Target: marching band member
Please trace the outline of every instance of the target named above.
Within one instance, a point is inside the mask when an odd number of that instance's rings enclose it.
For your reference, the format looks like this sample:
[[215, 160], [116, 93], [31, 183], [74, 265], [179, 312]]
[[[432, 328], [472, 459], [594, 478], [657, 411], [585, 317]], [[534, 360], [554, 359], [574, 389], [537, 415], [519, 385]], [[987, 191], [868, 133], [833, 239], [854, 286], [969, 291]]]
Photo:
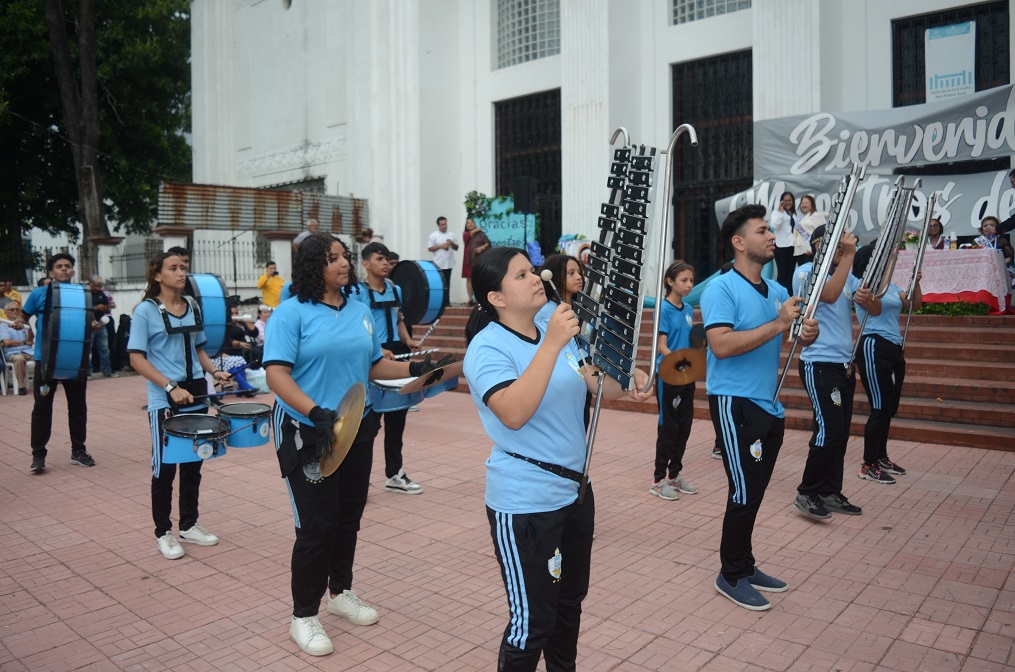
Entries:
[[[740, 606], [758, 612], [772, 606], [758, 591], [784, 592], [788, 584], [757, 569], [752, 551], [752, 538], [755, 521], [783, 442], [785, 425], [784, 408], [775, 396], [783, 334], [800, 314], [800, 298], [790, 297], [782, 285], [762, 278], [762, 267], [775, 256], [775, 237], [764, 220], [765, 206], [747, 205], [729, 214], [720, 229], [725, 250], [734, 250], [733, 270], [713, 280], [702, 295], [701, 306], [708, 343], [706, 383], [710, 412], [728, 482], [728, 496], [719, 550], [721, 569], [714, 586], [718, 592]], [[816, 320], [804, 320], [800, 338], [803, 343], [813, 342], [819, 329]]]
[[[693, 420], [694, 382], [680, 386], [669, 385], [660, 379], [657, 394], [659, 413], [653, 481], [648, 493], [665, 500], [678, 500], [679, 493], [696, 494], [699, 490], [682, 475], [683, 459]], [[670, 264], [665, 273], [664, 280], [666, 288], [665, 298], [661, 303], [659, 319], [659, 362], [672, 351], [690, 347], [690, 332], [693, 322], [693, 307], [683, 301], [694, 288], [694, 270], [692, 265], [679, 259]]]
[[[581, 365], [582, 354], [572, 340], [578, 332], [578, 321], [568, 304], [558, 305], [545, 328], [534, 320], [546, 301], [544, 286], [522, 250], [499, 246], [481, 254], [473, 268], [473, 284], [479, 308], [493, 319], [468, 345], [464, 371], [484, 427], [494, 445], [487, 463], [486, 504], [495, 550], [508, 596], [510, 619], [500, 645], [498, 671], [535, 670], [542, 652], [548, 669], [575, 669], [582, 602], [588, 590], [593, 533], [595, 501], [591, 485], [582, 504], [576, 501], [587, 449], [582, 414], [586, 392], [596, 387], [595, 367]], [[614, 379], [605, 380], [604, 397], [616, 399], [624, 392]], [[635, 380], [644, 387], [648, 376], [637, 370]], [[649, 393], [631, 393], [638, 400], [650, 397]]]
[[[348, 296], [366, 305], [371, 313], [375, 332], [379, 335], [383, 356], [395, 362], [395, 355], [407, 354], [418, 347], [417, 342], [410, 338], [401, 312], [402, 290], [387, 279], [392, 266], [388, 261], [388, 248], [380, 242], [370, 242], [361, 251], [361, 262], [366, 272], [366, 280], [349, 289]], [[405, 472], [403, 465], [403, 437], [409, 405], [408, 400], [404, 408], [378, 413], [384, 420], [384, 446], [386, 491], [415, 495], [422, 493], [422, 486], [410, 479]]]
[[[51, 436], [54, 394], [57, 382], [63, 386], [67, 402], [69, 431], [71, 442], [71, 464], [88, 467], [95, 466], [95, 461], [86, 450], [86, 425], [87, 421], [86, 380], [61, 379], [53, 381], [34, 380], [34, 405], [31, 418], [31, 447], [33, 459], [30, 471], [41, 474], [46, 468], [45, 460], [48, 452], [46, 447]], [[36, 330], [38, 337], [35, 343], [34, 357], [37, 373], [42, 358], [46, 320], [51, 317], [46, 312], [47, 285], [41, 285], [33, 290], [22, 307], [22, 318], [14, 320], [13, 329], [20, 329], [29, 317], [37, 315]], [[74, 273], [75, 258], [69, 254], [59, 253], [47, 259], [47, 268], [50, 279], [62, 283], [69, 283]]]
[[[906, 368], [900, 322], [901, 313], [910, 309], [910, 299], [902, 288], [890, 283], [886, 293], [880, 298], [881, 311], [879, 315], [870, 314], [867, 318], [858, 353], [860, 378], [866, 393], [871, 410], [864, 430], [864, 457], [858, 476], [862, 479], [884, 484], [895, 484], [894, 475], [905, 475], [906, 470], [888, 458], [887, 445], [891, 421], [898, 409]], [[874, 246], [869, 245], [857, 251], [853, 264], [853, 276], [862, 277], [870, 261]], [[912, 298], [914, 311], [922, 306], [922, 294], [919, 281], [922, 274], [918, 273]], [[866, 313], [864, 307], [857, 305], [857, 318], [862, 324]]]
[[309, 655], [328, 655], [334, 648], [317, 617], [322, 596], [331, 587], [326, 611], [362, 626], [378, 622], [378, 612], [353, 593], [353, 565], [360, 522], [367, 498], [372, 458], [372, 444], [379, 427], [376, 415], [368, 405], [348, 454], [334, 474], [323, 478], [318, 460], [332, 444], [336, 409], [346, 392], [357, 382], [367, 385], [370, 378], [393, 379], [423, 375], [434, 368], [430, 361], [406, 363], [384, 359], [369, 309], [361, 303], [348, 300], [344, 292], [352, 275], [346, 245], [329, 234], [311, 234], [301, 243], [296, 254], [292, 285], [293, 299], [283, 300], [267, 324], [264, 359], [268, 384], [278, 399], [273, 415], [278, 462], [288, 490], [297, 530], [291, 562], [291, 587], [294, 607], [289, 636]]
[[[881, 305], [869, 288], [860, 288], [860, 280], [850, 273], [858, 238], [845, 230], [834, 253], [832, 274], [824, 285], [815, 315], [822, 328], [817, 340], [802, 349], [799, 362], [799, 374], [813, 406], [813, 429], [806, 463], [793, 505], [802, 515], [813, 520], [828, 520], [831, 516], [830, 511], [847, 515], [860, 515], [863, 509], [849, 502], [842, 492], [844, 463], [852, 415], [856, 379], [849, 366], [853, 349], [852, 324], [852, 306], [854, 302], [875, 316], [881, 313]], [[799, 295], [803, 282], [811, 272], [812, 264], [806, 264], [797, 269], [794, 285]], [[817, 255], [826, 227], [820, 226], [812, 232], [811, 243]]]
[[[227, 381], [230, 374], [217, 370], [203, 349], [206, 338], [193, 306], [183, 295], [188, 268], [176, 253], [166, 252], [152, 259], [147, 269], [144, 299], [134, 310], [128, 344], [131, 367], [147, 380], [148, 411], [152, 445], [152, 470], [151, 489], [152, 511], [158, 548], [167, 559], [176, 559], [185, 555], [184, 549], [173, 535], [171, 521], [173, 485], [178, 465], [163, 462], [163, 433], [166, 420], [181, 411], [207, 413], [207, 404], [194, 403], [193, 396], [206, 394], [205, 372], [212, 374], [216, 380]], [[180, 541], [205, 546], [216, 545], [220, 539], [198, 523], [198, 506], [202, 461], [180, 463], [179, 510]]]

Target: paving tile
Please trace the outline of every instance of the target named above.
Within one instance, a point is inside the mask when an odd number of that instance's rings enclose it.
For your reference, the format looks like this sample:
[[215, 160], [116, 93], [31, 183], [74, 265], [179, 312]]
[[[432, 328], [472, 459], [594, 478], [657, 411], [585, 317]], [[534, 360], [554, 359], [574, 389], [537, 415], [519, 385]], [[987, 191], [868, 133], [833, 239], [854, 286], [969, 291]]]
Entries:
[[[186, 547], [187, 557], [171, 563], [160, 556], [152, 537], [146, 415], [135, 409], [144, 392], [140, 378], [126, 377], [89, 385], [92, 436], [88, 444], [99, 465], [87, 470], [67, 464], [68, 432], [56, 421], [48, 473], [28, 475], [27, 425], [0, 423], [0, 524], [0, 670], [267, 670], [468, 671], [494, 668], [508, 610], [482, 501], [488, 444], [469, 396], [450, 392], [425, 402], [407, 421], [406, 468], [426, 489], [420, 497], [399, 496], [383, 490], [383, 458], [378, 444], [355, 567], [357, 592], [382, 613], [376, 626], [358, 627], [322, 612], [322, 622], [337, 647], [334, 655], [317, 659], [303, 655], [289, 639], [289, 562], [294, 536], [291, 508], [270, 447], [236, 450], [203, 466], [201, 521], [223, 539], [217, 547]], [[720, 529], [727, 488], [721, 465], [709, 456], [714, 436], [709, 421], [694, 421], [684, 471], [702, 492], [666, 503], [646, 494], [654, 456], [655, 424], [654, 416], [604, 409], [592, 463], [597, 515], [590, 593], [585, 601], [577, 667], [584, 670], [789, 670], [796, 672], [919, 670], [1015, 670], [1015, 453], [893, 441], [892, 456], [915, 468], [891, 490], [852, 480], [846, 494], [864, 507], [864, 515], [817, 526], [791, 508], [810, 434], [789, 430], [757, 522], [753, 543], [760, 567], [790, 583], [790, 591], [769, 596], [774, 609], [759, 613], [742, 610], [714, 592]], [[4, 397], [5, 413], [30, 414], [31, 399]], [[113, 514], [116, 522], [95, 535], [92, 527]], [[862, 449], [855, 437], [849, 444], [850, 460]]]

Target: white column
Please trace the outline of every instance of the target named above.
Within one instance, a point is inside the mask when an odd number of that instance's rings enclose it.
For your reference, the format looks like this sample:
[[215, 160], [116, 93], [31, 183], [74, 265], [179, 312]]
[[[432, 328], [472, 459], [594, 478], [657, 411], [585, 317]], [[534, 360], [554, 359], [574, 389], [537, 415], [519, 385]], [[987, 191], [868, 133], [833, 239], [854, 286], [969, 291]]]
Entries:
[[[124, 239], [120, 238], [110, 239], [110, 244], [96, 244], [97, 258], [95, 272], [107, 282], [114, 276], [112, 256], [119, 250], [119, 244]], [[87, 278], [82, 278], [81, 281], [87, 281]]]
[[562, 85], [561, 89], [562, 233], [583, 234], [592, 239], [597, 236], [600, 203], [607, 197], [606, 182], [611, 154], [609, 142], [609, 14], [607, 0], [561, 0], [560, 5]]

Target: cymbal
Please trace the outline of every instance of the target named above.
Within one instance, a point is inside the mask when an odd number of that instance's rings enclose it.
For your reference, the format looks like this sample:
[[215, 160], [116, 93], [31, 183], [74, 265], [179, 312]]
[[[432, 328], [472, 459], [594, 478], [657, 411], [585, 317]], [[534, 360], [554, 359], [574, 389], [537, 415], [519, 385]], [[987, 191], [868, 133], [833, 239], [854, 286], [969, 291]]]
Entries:
[[685, 385], [704, 378], [705, 374], [706, 358], [702, 351], [690, 348], [673, 351], [664, 357], [659, 367], [659, 375], [666, 384], [673, 385]]
[[704, 325], [699, 323], [692, 326], [689, 336], [690, 343], [690, 347], [697, 350], [703, 351], [707, 350], [707, 340]]
[[348, 454], [359, 429], [364, 411], [366, 396], [366, 388], [362, 383], [356, 382], [344, 395], [336, 410], [338, 416], [333, 425], [333, 432], [334, 438], [330, 452], [325, 452], [320, 461], [320, 470], [322, 475], [326, 477], [332, 475], [340, 466]]
[[399, 394], [408, 394], [425, 389], [442, 381], [461, 375], [464, 367], [464, 360], [459, 360], [418, 377], [398, 390]]

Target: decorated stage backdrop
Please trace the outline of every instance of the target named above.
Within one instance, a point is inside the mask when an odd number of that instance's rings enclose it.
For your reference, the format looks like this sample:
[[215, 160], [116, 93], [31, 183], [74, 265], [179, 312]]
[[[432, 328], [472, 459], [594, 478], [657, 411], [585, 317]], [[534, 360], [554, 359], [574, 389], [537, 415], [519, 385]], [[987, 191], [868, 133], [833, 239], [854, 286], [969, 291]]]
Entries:
[[514, 200], [510, 197], [489, 198], [487, 209], [483, 214], [474, 216], [474, 220], [479, 228], [485, 232], [493, 246], [513, 247], [525, 249], [528, 242], [536, 240], [535, 215], [514, 212]]

